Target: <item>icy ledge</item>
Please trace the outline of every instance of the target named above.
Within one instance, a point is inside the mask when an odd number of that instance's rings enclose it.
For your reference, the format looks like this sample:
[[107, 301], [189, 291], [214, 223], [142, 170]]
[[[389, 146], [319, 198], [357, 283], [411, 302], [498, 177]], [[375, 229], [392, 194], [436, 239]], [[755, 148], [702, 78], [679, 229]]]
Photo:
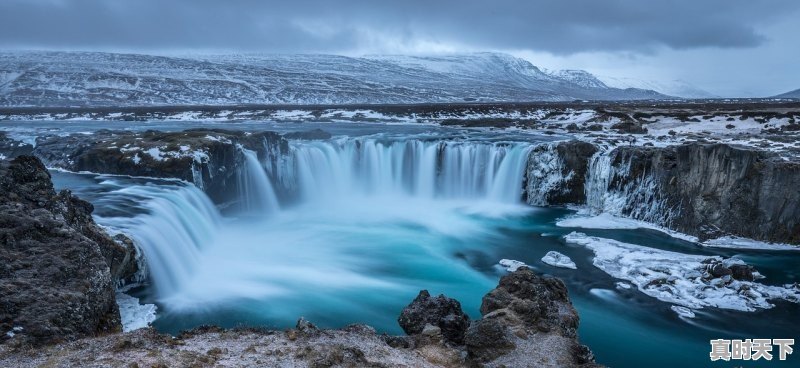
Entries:
[[698, 238], [693, 236], [675, 231], [643, 221], [614, 215], [606, 212], [598, 214], [593, 214], [589, 208], [584, 207], [579, 209], [576, 214], [568, 216], [557, 221], [555, 226], [569, 228], [602, 229], [649, 229], [659, 231], [676, 238], [691, 242], [698, 242]]
[[769, 250], [779, 250], [800, 251], [800, 246], [788, 244], [763, 242], [750, 239], [731, 236], [726, 236], [702, 242], [702, 245], [711, 247], [735, 249], [746, 249]]
[[575, 263], [567, 256], [558, 252], [554, 251], [550, 251], [540, 260], [543, 262], [551, 266], [563, 268], [573, 269], [577, 268]]
[[564, 236], [567, 242], [587, 247], [595, 253], [593, 264], [613, 277], [629, 281], [645, 294], [663, 301], [694, 309], [709, 307], [746, 311], [754, 311], [759, 308], [766, 309], [774, 307], [768, 300], [782, 299], [800, 304], [800, 289], [799, 285], [772, 286], [745, 280], [749, 278], [756, 279], [764, 277], [738, 259], [726, 259], [718, 256], [710, 257], [665, 251], [603, 238], [588, 236], [582, 233], [574, 232]]
[[116, 301], [119, 307], [123, 328], [123, 332], [127, 332], [147, 327], [156, 319], [156, 313], [157, 307], [153, 304], [140, 304], [139, 299], [118, 291], [116, 294]]

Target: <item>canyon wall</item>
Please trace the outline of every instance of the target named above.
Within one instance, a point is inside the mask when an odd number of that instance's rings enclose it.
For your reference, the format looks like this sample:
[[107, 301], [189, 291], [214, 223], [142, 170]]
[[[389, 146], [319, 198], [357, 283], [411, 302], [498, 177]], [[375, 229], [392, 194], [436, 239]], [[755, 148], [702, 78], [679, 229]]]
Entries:
[[580, 159], [575, 158], [573, 147], [578, 143], [573, 142], [559, 142], [556, 159], [546, 158], [546, 161], [557, 161], [556, 169], [549, 170], [552, 176], [561, 176], [569, 185], [557, 185], [544, 192], [531, 186], [531, 176], [541, 172], [542, 162], [533, 155], [529, 164], [527, 194], [529, 203], [554, 205], [573, 204], [586, 204], [596, 212], [606, 212], [649, 222], [684, 233], [696, 236], [701, 240], [731, 235], [772, 242], [800, 244], [800, 191], [797, 186], [800, 181], [800, 162], [787, 160], [771, 152], [726, 144], [693, 143], [663, 147], [620, 146], [601, 153], [584, 150]]

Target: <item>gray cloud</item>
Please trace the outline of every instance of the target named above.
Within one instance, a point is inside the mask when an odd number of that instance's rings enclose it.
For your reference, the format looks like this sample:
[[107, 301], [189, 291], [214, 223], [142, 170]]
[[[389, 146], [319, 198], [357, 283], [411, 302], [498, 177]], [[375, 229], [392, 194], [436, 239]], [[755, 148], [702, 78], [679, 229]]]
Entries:
[[797, 12], [800, 6], [798, 1], [684, 0], [662, 1], [620, 0], [598, 1], [543, 1], [477, 0], [443, 1], [430, 0], [380, 1], [355, 0], [349, 1], [298, 0], [292, 2], [185, 0], [6, 0], [0, 2], [0, 48], [40, 48], [156, 51], [178, 49], [284, 52], [343, 52], [358, 50], [386, 52], [420, 45], [446, 45], [474, 49], [528, 49], [564, 55], [581, 52], [604, 51], [621, 51], [647, 54], [664, 47], [678, 50], [710, 47], [723, 48], [753, 48], [769, 40], [758, 30], [765, 24]]

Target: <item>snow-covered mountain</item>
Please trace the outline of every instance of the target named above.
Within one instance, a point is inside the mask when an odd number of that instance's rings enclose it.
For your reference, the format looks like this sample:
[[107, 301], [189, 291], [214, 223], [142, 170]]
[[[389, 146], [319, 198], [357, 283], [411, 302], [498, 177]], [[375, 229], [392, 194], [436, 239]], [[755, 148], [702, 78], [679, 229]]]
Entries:
[[614, 77], [600, 75], [596, 77], [606, 85], [615, 88], [635, 88], [653, 90], [671, 96], [685, 98], [714, 98], [718, 97], [687, 82], [678, 79], [674, 80], [664, 81], [646, 80], [627, 77]]
[[[594, 75], [584, 70], [578, 70], [566, 69], [564, 70], [545, 70], [546, 73], [552, 77], [564, 80], [586, 88], [610, 88]], [[621, 87], [624, 88], [638, 88], [636, 87]]]
[[787, 92], [773, 97], [778, 98], [791, 98], [800, 99], [800, 89], [798, 89], [793, 91]]
[[405, 103], [482, 101], [490, 102], [567, 101], [578, 99], [601, 100], [656, 99], [667, 97], [648, 89], [610, 87], [584, 71], [546, 73], [525, 60], [504, 54], [481, 53], [440, 56], [379, 56], [351, 57], [328, 55], [237, 55], [174, 57], [128, 54], [81, 52], [0, 52], [0, 106], [124, 106], [266, 104], [334, 104]]

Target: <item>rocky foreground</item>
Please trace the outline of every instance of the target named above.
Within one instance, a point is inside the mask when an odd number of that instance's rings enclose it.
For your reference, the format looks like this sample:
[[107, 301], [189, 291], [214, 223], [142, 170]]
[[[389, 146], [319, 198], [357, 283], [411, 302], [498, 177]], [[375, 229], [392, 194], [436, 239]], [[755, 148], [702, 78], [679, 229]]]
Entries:
[[7, 340], [24, 344], [52, 343], [83, 336], [121, 331], [120, 316], [115, 299], [115, 283], [132, 275], [135, 271], [135, 250], [131, 241], [123, 236], [111, 238], [91, 219], [92, 205], [66, 192], [55, 193], [47, 170], [37, 158], [22, 156], [12, 161], [0, 161], [0, 334], [0, 342]]
[[19, 367], [55, 366], [62, 367], [227, 367], [264, 366], [303, 367], [597, 367], [590, 350], [577, 342], [576, 333], [578, 317], [569, 300], [564, 284], [558, 279], [540, 276], [525, 267], [501, 278], [499, 286], [484, 297], [481, 309], [483, 318], [472, 322], [462, 313], [459, 302], [443, 296], [431, 297], [425, 290], [404, 310], [399, 320], [409, 336], [378, 335], [373, 328], [365, 325], [354, 325], [334, 330], [323, 330], [300, 318], [295, 328], [283, 331], [252, 329], [236, 329], [226, 330], [214, 327], [203, 327], [188, 331], [174, 337], [158, 333], [151, 328], [120, 334], [113, 334], [32, 349], [8, 343], [0, 346], [0, 365]]
[[463, 313], [459, 302], [441, 295], [434, 298], [425, 290], [403, 311], [398, 321], [408, 336], [380, 336], [370, 326], [356, 325], [337, 330], [321, 330], [302, 318], [295, 329], [280, 331], [253, 329], [224, 330], [212, 327], [199, 328], [174, 337], [158, 333], [150, 328], [123, 334], [114, 292], [114, 286], [135, 273], [134, 250], [130, 241], [123, 237], [111, 238], [91, 220], [92, 205], [73, 196], [67, 190], [56, 194], [45, 166], [35, 157], [24, 155], [10, 161], [0, 161], [0, 330], [0, 366], [27, 367], [51, 366], [70, 367], [298, 366], [443, 367], [479, 366], [596, 367], [591, 351], [577, 341], [578, 316], [569, 299], [564, 283], [557, 279], [538, 275], [524, 267], [502, 278], [498, 287], [483, 297], [480, 319], [473, 321]]

